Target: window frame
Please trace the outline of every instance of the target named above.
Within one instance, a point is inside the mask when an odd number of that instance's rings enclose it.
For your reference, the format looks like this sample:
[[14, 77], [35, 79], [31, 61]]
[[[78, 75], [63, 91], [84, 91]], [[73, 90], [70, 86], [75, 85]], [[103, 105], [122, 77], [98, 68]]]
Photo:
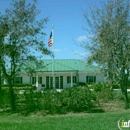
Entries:
[[[36, 76], [33, 76], [31, 79], [31, 83], [34, 84], [36, 84]], [[40, 77], [42, 76], [38, 77], [38, 83], [41, 84], [42, 84], [42, 77]]]
[[[96, 76], [91, 76], [93, 75], [89, 76], [86, 76], [86, 83], [91, 83], [89, 84], [94, 83], [96, 82]], [[91, 80], [91, 78], [92, 78], [92, 79]]]
[[[23, 77], [19, 76], [18, 77], [14, 77], [13, 83], [16, 84], [22, 84], [23, 82]], [[19, 81], [15, 79], [19, 79], [17, 78], [21, 79], [19, 80], [20, 82], [19, 83], [15, 81]]]
[[[77, 76], [72, 76], [72, 83], [77, 83]], [[71, 76], [67, 76], [67, 82], [68, 84], [71, 83]]]

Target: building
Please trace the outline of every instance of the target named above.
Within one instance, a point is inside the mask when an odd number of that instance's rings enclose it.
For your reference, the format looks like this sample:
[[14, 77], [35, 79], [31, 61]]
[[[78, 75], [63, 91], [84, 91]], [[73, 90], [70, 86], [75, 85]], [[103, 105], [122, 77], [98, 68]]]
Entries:
[[[97, 66], [89, 65], [82, 61], [74, 59], [55, 59], [53, 63], [53, 60], [42, 60], [44, 68], [38, 69], [35, 71], [37, 72], [32, 75], [27, 74], [25, 71], [21, 71], [18, 76], [14, 78], [14, 84], [31, 84], [36, 85], [40, 90], [43, 86], [43, 88], [50, 88], [55, 87], [56, 89], [60, 89], [72, 87], [78, 83], [91, 83], [100, 82], [104, 81], [104, 76], [100, 71], [100, 70]], [[54, 76], [54, 80], [53, 82], [53, 78]]]

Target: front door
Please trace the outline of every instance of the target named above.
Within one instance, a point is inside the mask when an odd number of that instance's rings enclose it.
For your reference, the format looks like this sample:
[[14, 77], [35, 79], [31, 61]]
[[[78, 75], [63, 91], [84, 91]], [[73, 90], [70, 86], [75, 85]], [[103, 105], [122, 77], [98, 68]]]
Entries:
[[[55, 79], [54, 83], [55, 81], [55, 88], [58, 89], [63, 89], [63, 76], [56, 76]], [[53, 88], [53, 77], [46, 76], [46, 88]]]
[[60, 77], [55, 77], [55, 88], [58, 89], [63, 89], [63, 76], [58, 76]]

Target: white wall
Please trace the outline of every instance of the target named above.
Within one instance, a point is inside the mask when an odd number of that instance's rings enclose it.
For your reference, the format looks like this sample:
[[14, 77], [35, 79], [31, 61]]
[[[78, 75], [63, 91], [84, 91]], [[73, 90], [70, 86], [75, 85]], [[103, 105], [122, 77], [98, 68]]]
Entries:
[[96, 82], [103, 82], [104, 80], [104, 75], [102, 74], [96, 75], [92, 74], [88, 73], [90, 74], [84, 73], [79, 73], [79, 82], [83, 82], [86, 83], [86, 76], [96, 76]]
[[30, 84], [30, 76], [24, 75], [20, 76], [22, 77], [23, 84]]
[[[67, 76], [71, 76], [71, 72], [55, 72], [55, 77], [58, 76], [63, 76], [63, 88], [66, 88], [71, 87], [71, 83], [67, 83]], [[46, 76], [52, 76], [52, 73], [50, 72], [43, 72], [45, 73], [41, 73], [40, 72], [39, 77], [42, 77], [42, 84], [45, 84], [46, 87]], [[92, 74], [83, 73], [81, 72], [77, 74], [79, 75], [79, 82], [83, 82], [86, 83], [86, 77], [87, 75], [91, 76], [95, 74], [90, 75]], [[25, 75], [21, 75], [19, 76], [23, 77], [23, 84], [30, 84], [30, 76]], [[97, 82], [101, 82], [104, 81], [104, 76], [100, 74], [101, 75], [96, 75], [96, 80]], [[76, 71], [75, 73], [74, 71], [72, 76], [76, 76]], [[75, 85], [74, 82], [73, 85]], [[36, 76], [35, 74], [34, 76]]]
[[86, 77], [87, 75], [83, 73], [80, 73], [79, 76], [79, 82], [83, 82], [86, 83]]

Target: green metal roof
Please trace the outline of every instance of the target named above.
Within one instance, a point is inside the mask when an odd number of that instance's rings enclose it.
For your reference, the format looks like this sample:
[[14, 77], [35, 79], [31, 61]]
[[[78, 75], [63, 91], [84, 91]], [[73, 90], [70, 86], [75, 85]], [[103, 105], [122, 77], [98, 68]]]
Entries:
[[[100, 72], [100, 71], [99, 67], [91, 65], [88, 65], [84, 62], [80, 60], [72, 59], [55, 59], [54, 62], [54, 71], [57, 72], [71, 72], [75, 71], [82, 72]], [[44, 67], [42, 68], [37, 69], [38, 72], [52, 72], [52, 68], [53, 60], [42, 60], [42, 62], [44, 65]]]

